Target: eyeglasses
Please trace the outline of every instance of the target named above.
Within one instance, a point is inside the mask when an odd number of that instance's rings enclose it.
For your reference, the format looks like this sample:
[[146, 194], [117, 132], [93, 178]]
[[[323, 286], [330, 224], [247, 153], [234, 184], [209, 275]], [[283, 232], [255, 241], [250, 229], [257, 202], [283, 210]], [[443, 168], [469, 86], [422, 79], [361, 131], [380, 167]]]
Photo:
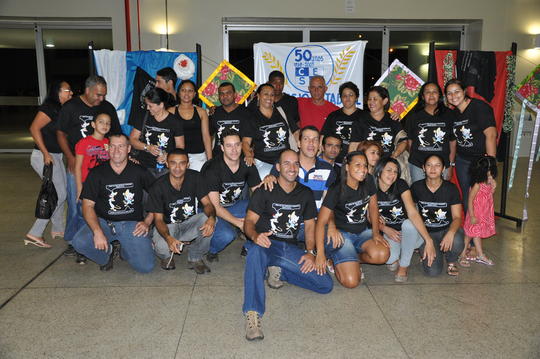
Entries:
[[61, 89], [62, 92], [72, 92], [72, 90], [70, 89]]

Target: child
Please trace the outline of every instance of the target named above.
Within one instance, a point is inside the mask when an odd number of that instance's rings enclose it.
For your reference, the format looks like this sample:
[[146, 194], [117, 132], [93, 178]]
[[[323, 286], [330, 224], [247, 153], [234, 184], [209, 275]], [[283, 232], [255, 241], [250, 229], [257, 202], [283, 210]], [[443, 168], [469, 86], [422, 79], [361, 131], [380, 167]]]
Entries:
[[[465, 237], [465, 246], [461, 256], [460, 264], [465, 267], [470, 266], [470, 261], [472, 260], [485, 265], [494, 265], [493, 261], [487, 258], [483, 252], [481, 239], [490, 237], [496, 234], [494, 216], [493, 194], [495, 190], [496, 186], [495, 178], [497, 174], [497, 170], [496, 159], [491, 156], [486, 156], [477, 160], [471, 168], [471, 183], [474, 183], [470, 190], [468, 202], [468, 210], [466, 216], [464, 225]], [[477, 257], [468, 257], [468, 248], [471, 238], [475, 245]]]

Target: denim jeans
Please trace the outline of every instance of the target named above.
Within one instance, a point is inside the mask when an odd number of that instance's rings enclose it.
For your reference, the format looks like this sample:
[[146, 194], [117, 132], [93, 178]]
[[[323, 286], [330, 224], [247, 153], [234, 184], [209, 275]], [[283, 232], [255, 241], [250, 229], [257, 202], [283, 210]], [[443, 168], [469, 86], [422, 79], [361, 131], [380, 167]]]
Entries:
[[[437, 255], [430, 268], [427, 264], [427, 257], [423, 262], [424, 273], [429, 276], [437, 276], [441, 274], [443, 269], [444, 263], [443, 257], [446, 257], [447, 263], [456, 263], [460, 254], [463, 250], [464, 246], [464, 233], [462, 228], [461, 228], [455, 233], [451, 250], [447, 252], [441, 252], [440, 247], [441, 242], [448, 230], [443, 230], [435, 232], [429, 232], [434, 244], [436, 254]], [[425, 243], [420, 248], [420, 253], [423, 255]]]
[[[205, 223], [208, 218], [204, 213], [199, 213], [180, 223], [167, 224], [170, 234], [176, 239], [185, 242], [190, 242], [190, 244], [184, 246], [184, 253], [187, 249], [188, 257], [188, 261], [195, 262], [201, 260], [208, 251], [210, 244], [211, 237], [203, 237], [199, 228]], [[166, 241], [159, 233], [155, 227], [152, 239], [154, 246], [154, 250], [157, 256], [161, 259], [166, 259], [172, 254]]]
[[255, 311], [262, 316], [265, 312], [265, 278], [268, 266], [279, 266], [281, 269], [281, 280], [315, 292], [323, 294], [328, 293], [333, 289], [333, 283], [332, 278], [326, 273], [321, 276], [314, 271], [305, 274], [300, 271], [301, 266], [298, 262], [305, 252], [294, 245], [285, 242], [273, 241], [269, 248], [265, 248], [258, 245], [251, 241], [248, 241], [245, 246], [248, 251], [245, 267], [244, 282], [244, 297], [243, 312]]
[[344, 241], [342, 246], [337, 248], [333, 248], [332, 243], [328, 243], [325, 238], [325, 252], [327, 257], [331, 259], [335, 265], [345, 262], [359, 262], [358, 254], [362, 251], [361, 246], [368, 240], [372, 239], [372, 229], [367, 229], [360, 233], [353, 233], [342, 231], [340, 231]]
[[[110, 226], [105, 219], [99, 218], [99, 224], [109, 243], [108, 251], [99, 250], [94, 247], [93, 233], [91, 229], [86, 225], [77, 232], [72, 242], [73, 246], [77, 252], [84, 255], [99, 265], [105, 265], [108, 261], [111, 254], [111, 242], [115, 240], [119, 241], [121, 245], [121, 256], [138, 272], [147, 273], [152, 271], [155, 263], [151, 240], [148, 235], [139, 237], [132, 235], [137, 223], [134, 221], [126, 221], [110, 222]], [[115, 228], [113, 232], [111, 227]]]
[[417, 230], [409, 219], [406, 219], [403, 223], [401, 229], [401, 242], [396, 242], [391, 239], [384, 233], [384, 237], [390, 245], [390, 256], [386, 264], [391, 264], [399, 259], [399, 267], [409, 267], [414, 250], [422, 245], [424, 241]]
[[[226, 247], [235, 239], [236, 235], [236, 227], [227, 221], [223, 219], [218, 217], [213, 237], [212, 238], [210, 246], [209, 253], [216, 254], [222, 251]], [[235, 204], [231, 206], [226, 208], [234, 217], [239, 218], [244, 218], [246, 214], [248, 204], [248, 200], [238, 200]]]
[[75, 175], [66, 170], [67, 196], [66, 202], [68, 206], [67, 211], [66, 222], [66, 226], [64, 238], [69, 244], [73, 240], [75, 235], [80, 228], [79, 226], [80, 222], [78, 217], [77, 200], [77, 191]]
[[470, 181], [470, 177], [469, 170], [472, 162], [464, 159], [459, 156], [456, 156], [456, 173], [459, 184], [462, 194], [462, 201], [465, 213], [467, 212], [468, 202], [468, 197], [471, 184]]

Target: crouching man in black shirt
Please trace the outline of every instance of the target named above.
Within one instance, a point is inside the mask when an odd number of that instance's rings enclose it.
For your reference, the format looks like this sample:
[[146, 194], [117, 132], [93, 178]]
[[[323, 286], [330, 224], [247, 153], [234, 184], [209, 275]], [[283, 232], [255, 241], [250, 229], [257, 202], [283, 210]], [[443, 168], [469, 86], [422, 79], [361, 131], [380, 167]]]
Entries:
[[[160, 258], [162, 269], [169, 270], [175, 269], [173, 253], [181, 254], [184, 244], [189, 245], [188, 258], [188, 265], [199, 274], [211, 271], [204, 262], [203, 257], [208, 251], [216, 221], [215, 209], [210, 201], [207, 188], [199, 172], [188, 169], [189, 162], [187, 152], [178, 148], [173, 150], [168, 154], [167, 163], [169, 174], [160, 178], [155, 182], [150, 190], [150, 195], [146, 210], [153, 213], [156, 230], [153, 237], [155, 253]], [[203, 204], [203, 212], [197, 214], [199, 203]]]
[[152, 271], [154, 264], [154, 259], [151, 241], [148, 235], [149, 227], [152, 221], [152, 215], [147, 216], [143, 221], [143, 210], [142, 205], [143, 189], [147, 190], [154, 179], [143, 167], [128, 161], [128, 154], [131, 148], [128, 137], [124, 134], [110, 135], [109, 150], [109, 161], [91, 170], [84, 184], [81, 195], [83, 216], [87, 224], [77, 232], [73, 239], [72, 244], [76, 251], [84, 255], [100, 265], [102, 270], [108, 270], [112, 268], [112, 262], [119, 248], [110, 243], [115, 240], [119, 241], [121, 246], [121, 255], [137, 272], [146, 273]]
[[[261, 187], [255, 191], [250, 201], [244, 224], [244, 232], [250, 241], [245, 245], [248, 251], [245, 268], [244, 283], [244, 298], [243, 311], [246, 316], [246, 340], [263, 339], [260, 317], [265, 313], [265, 291], [264, 280], [268, 269], [268, 286], [277, 289], [283, 286], [283, 281], [320, 293], [328, 293], [333, 289], [333, 283], [324, 266], [315, 267], [315, 218], [317, 214], [313, 193], [310, 189], [296, 181], [300, 167], [298, 154], [291, 150], [286, 150], [281, 153], [277, 167], [280, 175], [271, 192]], [[306, 251], [300, 249], [297, 244], [297, 234], [302, 222], [305, 226], [305, 237]]]

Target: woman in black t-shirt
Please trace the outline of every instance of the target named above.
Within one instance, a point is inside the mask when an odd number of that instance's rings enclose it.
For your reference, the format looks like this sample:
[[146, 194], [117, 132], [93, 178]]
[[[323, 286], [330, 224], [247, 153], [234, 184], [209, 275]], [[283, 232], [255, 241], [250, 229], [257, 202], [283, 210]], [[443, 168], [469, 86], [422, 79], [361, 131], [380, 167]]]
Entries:
[[396, 271], [395, 282], [406, 282], [408, 278], [408, 270], [414, 250], [425, 243], [425, 248], [423, 254], [423, 259], [427, 259], [427, 263], [430, 267], [435, 257], [435, 251], [433, 242], [417, 210], [407, 183], [401, 177], [401, 170], [398, 160], [391, 158], [385, 158], [378, 163], [375, 169], [374, 175], [377, 187], [377, 197], [379, 210], [380, 228], [390, 246], [390, 257], [387, 262], [387, 267], [392, 271]]
[[210, 128], [209, 119], [206, 111], [197, 105], [199, 101], [197, 97], [197, 89], [195, 84], [190, 80], [183, 80], [179, 85], [177, 98], [180, 103], [176, 109], [176, 113], [182, 120], [185, 136], [185, 141], [186, 145], [185, 149], [188, 153], [190, 164], [189, 168], [200, 172], [203, 165], [212, 158], [212, 142], [210, 134]]
[[[436, 258], [429, 267], [427, 258], [423, 260], [424, 272], [430, 276], [437, 276], [442, 272], [444, 263], [444, 256], [447, 261], [447, 274], [456, 277], [459, 273], [457, 266], [458, 257], [464, 246], [464, 234], [461, 225], [463, 220], [462, 215], [462, 208], [457, 187], [453, 183], [446, 181], [442, 178], [444, 167], [444, 161], [440, 155], [434, 154], [425, 159], [423, 168], [426, 174], [426, 178], [412, 184], [411, 189], [412, 195], [419, 209], [425, 225], [434, 243]], [[426, 250], [422, 245], [421, 254]]]
[[496, 157], [496, 145], [497, 131], [493, 111], [490, 105], [478, 99], [472, 99], [465, 93], [466, 87], [460, 80], [452, 79], [445, 84], [445, 91], [447, 98], [449, 104], [454, 107], [453, 111], [456, 117], [453, 126], [453, 131], [457, 142], [456, 159], [456, 173], [462, 193], [462, 202], [467, 212], [468, 200], [468, 194], [471, 186], [470, 179], [469, 168], [478, 158], [486, 155]]
[[439, 85], [435, 82], [427, 82], [421, 87], [417, 104], [404, 120], [410, 149], [409, 163], [410, 175], [413, 183], [426, 177], [422, 169], [425, 158], [431, 154], [438, 154], [442, 156], [445, 162], [446, 169], [443, 177], [449, 180], [452, 174], [451, 169], [454, 164], [455, 159], [456, 143], [453, 132], [454, 114], [445, 106], [442, 91]]
[[[361, 152], [354, 151], [348, 154], [345, 158], [341, 183], [334, 184], [327, 192], [317, 219], [315, 236], [318, 248], [325, 248], [317, 253], [316, 262], [318, 266], [322, 266], [326, 261], [326, 252], [332, 261], [337, 279], [344, 287], [353, 288], [361, 283], [361, 270], [359, 259], [362, 263], [381, 264], [386, 263], [390, 254], [389, 245], [379, 232], [378, 211], [376, 189], [372, 178], [368, 173], [368, 166], [366, 156]], [[368, 217], [377, 219], [371, 222], [372, 229], [368, 229]], [[328, 268], [332, 268], [331, 263]]]
[[[63, 162], [63, 156], [62, 151], [56, 139], [56, 123], [58, 114], [62, 105], [72, 98], [73, 93], [69, 84], [64, 81], [59, 81], [51, 84], [46, 99], [40, 107], [30, 127], [30, 132], [35, 142], [34, 149], [31, 156], [31, 166], [42, 179], [44, 165], [53, 164], [52, 181], [56, 190], [58, 198], [57, 206], [50, 219], [52, 223], [51, 238], [63, 237], [65, 228], [64, 215], [64, 204], [66, 200], [66, 172]], [[49, 249], [51, 245], [46, 243], [43, 238], [43, 233], [50, 220], [44, 219], [36, 219], [33, 226], [29, 231], [26, 236], [25, 244], [30, 244]]]
[[294, 139], [298, 144], [298, 129], [296, 123], [283, 118], [279, 111], [274, 106], [274, 99], [275, 95], [273, 86], [267, 83], [259, 86], [257, 90], [258, 102], [258, 109], [254, 111], [252, 119], [243, 123], [241, 128], [242, 146], [245, 161], [248, 166], [255, 164], [259, 173], [261, 180], [270, 173], [272, 167], [283, 151], [290, 148], [289, 141], [289, 130], [293, 133]]
[[169, 102], [170, 95], [160, 88], [154, 88], [145, 95], [145, 100], [148, 112], [144, 117], [135, 123], [130, 135], [130, 143], [133, 148], [140, 151], [136, 159], [156, 177], [164, 174], [167, 172], [163, 167], [165, 163], [167, 154], [175, 148], [184, 148], [184, 133], [180, 122], [177, 117], [167, 111], [166, 106]]
[[349, 152], [348, 150], [352, 135], [352, 128], [354, 123], [359, 120], [361, 111], [356, 106], [359, 95], [359, 88], [352, 82], [344, 82], [339, 88], [339, 92], [343, 107], [329, 114], [325, 121], [321, 131], [321, 139], [325, 136], [330, 134], [339, 136], [342, 140], [341, 151], [335, 161], [341, 164], [345, 155]]

